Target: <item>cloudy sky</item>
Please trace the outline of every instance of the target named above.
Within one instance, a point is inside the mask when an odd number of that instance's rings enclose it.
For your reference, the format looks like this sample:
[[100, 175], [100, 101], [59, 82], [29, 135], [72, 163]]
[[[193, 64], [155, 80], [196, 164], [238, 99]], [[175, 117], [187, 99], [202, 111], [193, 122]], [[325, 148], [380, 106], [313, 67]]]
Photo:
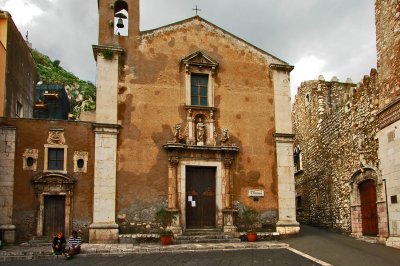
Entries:
[[[368, 74], [371, 68], [376, 68], [375, 28], [374, 19], [374, 0], [203, 0], [141, 0], [141, 30], [148, 30], [188, 18], [196, 15], [192, 9], [197, 5], [201, 10], [199, 15], [211, 22], [295, 66], [291, 76], [292, 95], [294, 94], [301, 81], [315, 79], [322, 73], [328, 81], [334, 75], [343, 81], [349, 77], [355, 82], [360, 81], [364, 74]], [[35, 49], [50, 56], [52, 60], [59, 59], [64, 68], [85, 80], [95, 81], [95, 62], [93, 58], [91, 45], [97, 43], [98, 23], [97, 0], [0, 0], [0, 9], [10, 12], [23, 37], [29, 30], [29, 39]]]

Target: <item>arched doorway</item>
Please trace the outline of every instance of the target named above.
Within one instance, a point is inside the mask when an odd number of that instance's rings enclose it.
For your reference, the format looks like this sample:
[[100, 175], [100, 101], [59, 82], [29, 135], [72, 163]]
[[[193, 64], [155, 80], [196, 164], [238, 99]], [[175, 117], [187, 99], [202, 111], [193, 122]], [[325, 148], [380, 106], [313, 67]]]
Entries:
[[361, 205], [362, 229], [362, 234], [365, 235], [376, 236], [379, 232], [378, 224], [377, 203], [376, 186], [374, 180], [370, 180], [363, 182], [359, 185], [359, 189]]

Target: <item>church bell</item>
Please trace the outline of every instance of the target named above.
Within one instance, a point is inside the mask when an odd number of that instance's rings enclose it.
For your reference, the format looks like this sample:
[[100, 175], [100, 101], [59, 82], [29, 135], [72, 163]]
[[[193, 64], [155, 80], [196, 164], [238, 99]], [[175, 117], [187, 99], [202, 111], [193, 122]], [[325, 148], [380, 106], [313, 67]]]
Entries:
[[117, 26], [116, 24], [117, 28], [124, 28], [124, 26], [122, 18], [119, 18], [118, 21]]

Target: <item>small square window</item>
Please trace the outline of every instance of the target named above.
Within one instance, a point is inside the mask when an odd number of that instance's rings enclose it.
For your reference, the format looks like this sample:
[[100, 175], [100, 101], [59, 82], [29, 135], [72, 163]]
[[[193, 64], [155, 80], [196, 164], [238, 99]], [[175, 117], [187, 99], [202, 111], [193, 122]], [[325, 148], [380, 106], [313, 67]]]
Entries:
[[397, 196], [398, 195], [394, 195], [392, 196], [391, 197], [391, 203], [394, 204], [398, 203]]
[[64, 170], [64, 149], [60, 148], [49, 148], [48, 151], [48, 170]]

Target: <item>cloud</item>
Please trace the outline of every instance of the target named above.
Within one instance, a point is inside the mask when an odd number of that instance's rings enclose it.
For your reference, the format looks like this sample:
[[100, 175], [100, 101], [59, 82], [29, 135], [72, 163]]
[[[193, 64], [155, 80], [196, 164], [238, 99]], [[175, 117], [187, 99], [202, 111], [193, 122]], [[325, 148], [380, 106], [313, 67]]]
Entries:
[[[200, 9], [199, 15], [213, 23], [296, 67], [292, 74], [292, 88], [294, 92], [301, 81], [317, 78], [319, 74], [324, 74], [328, 80], [334, 74], [341, 80], [350, 77], [355, 81], [360, 80], [364, 74], [368, 74], [371, 67], [376, 67], [374, 5], [373, 1], [348, 0], [304, 0], [300, 1], [286, 0], [254, 0], [250, 1], [234, 0], [167, 0], [140, 0], [141, 31], [155, 28], [191, 17], [196, 13], [192, 10], [197, 4]], [[10, 5], [16, 6], [10, 11], [20, 31], [24, 33], [29, 30], [30, 40], [35, 48], [55, 59], [61, 60], [61, 65], [83, 79], [95, 81], [95, 63], [92, 52], [91, 45], [97, 43], [98, 33], [98, 12], [96, 0], [0, 0], [0, 9]]]
[[327, 71], [325, 70], [326, 66], [326, 61], [313, 55], [309, 55], [302, 58], [297, 62], [295, 64], [295, 69], [291, 73], [291, 83], [292, 101], [294, 98], [294, 94], [297, 93], [297, 89], [302, 81], [310, 80], [314, 80], [318, 79], [319, 75], [323, 75], [326, 80], [329, 80], [335, 75], [334, 72]]
[[12, 16], [13, 20], [16, 24], [21, 26], [25, 26], [29, 24], [35, 23], [35, 17], [39, 17], [43, 14], [43, 10], [38, 7], [37, 5], [33, 4], [28, 0], [2, 0], [4, 1], [0, 1], [0, 5], [1, 9], [2, 9], [9, 12]]

